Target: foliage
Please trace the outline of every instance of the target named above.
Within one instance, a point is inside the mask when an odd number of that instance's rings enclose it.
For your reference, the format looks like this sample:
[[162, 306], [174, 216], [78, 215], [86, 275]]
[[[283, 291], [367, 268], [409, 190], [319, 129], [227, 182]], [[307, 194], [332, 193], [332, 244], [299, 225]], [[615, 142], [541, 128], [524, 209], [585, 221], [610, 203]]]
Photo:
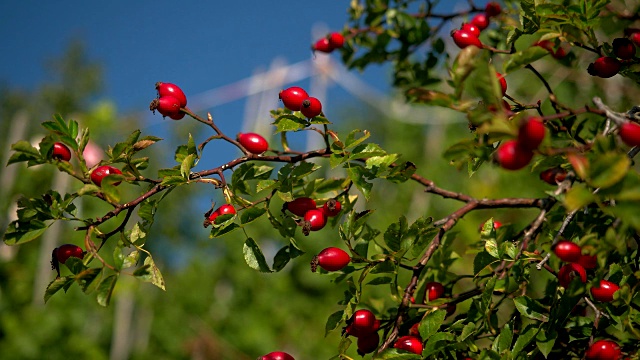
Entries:
[[[167, 198], [196, 182], [215, 187], [238, 214], [218, 216], [211, 226], [210, 238], [233, 236], [245, 239], [236, 249], [259, 277], [291, 268], [305, 252], [302, 219], [283, 210], [283, 204], [300, 197], [311, 197], [321, 205], [333, 198], [342, 204], [341, 216], [329, 219], [329, 227], [318, 232], [338, 237], [351, 256], [351, 264], [332, 277], [344, 293], [323, 329], [338, 335], [358, 308], [370, 308], [381, 321], [382, 338], [375, 359], [408, 359], [421, 357], [392, 347], [395, 340], [417, 323], [424, 347], [422, 358], [455, 359], [462, 355], [477, 358], [582, 358], [589, 345], [599, 338], [614, 339], [626, 353], [637, 356], [640, 318], [638, 248], [640, 176], [633, 163], [638, 147], [629, 148], [617, 138], [619, 127], [638, 118], [629, 111], [639, 78], [637, 57], [623, 62], [618, 77], [599, 80], [586, 75], [585, 65], [602, 56], [615, 56], [610, 42], [639, 19], [623, 10], [620, 3], [595, 0], [580, 1], [508, 2], [504, 11], [492, 20], [496, 25], [482, 34], [483, 46], [448, 51], [442, 30], [484, 10], [469, 1], [467, 9], [451, 14], [436, 13], [433, 2], [369, 0], [351, 2], [342, 59], [352, 69], [363, 69], [375, 63], [393, 64], [393, 82], [409, 102], [463, 113], [471, 132], [443, 151], [454, 170], [466, 167], [469, 177], [489, 177], [500, 170], [493, 158], [502, 141], [522, 136], [520, 125], [534, 113], [545, 124], [546, 136], [528, 170], [519, 170], [521, 178], [536, 178], [541, 171], [556, 166], [567, 175], [541, 197], [509, 196], [518, 183], [505, 184], [486, 197], [439, 186], [423, 173], [423, 162], [396, 154], [373, 140], [380, 134], [358, 129], [339, 130], [324, 116], [307, 119], [297, 111], [278, 109], [271, 112], [281, 142], [262, 155], [253, 154], [219, 129], [210, 116], [203, 117], [183, 107], [181, 111], [214, 131], [212, 136], [198, 145], [191, 135], [175, 150], [173, 167], [149, 171], [154, 159], [143, 152], [162, 139], [136, 131], [107, 149], [108, 158], [100, 163], [118, 166], [124, 174], [107, 176], [98, 187], [90, 181], [91, 168], [82, 154], [91, 136], [90, 130], [58, 114], [42, 124], [47, 133], [36, 148], [26, 140], [13, 143], [9, 164], [52, 165], [79, 183], [70, 194], [54, 191], [18, 200], [18, 219], [11, 223], [3, 237], [6, 244], [27, 246], [58, 221], [72, 221], [84, 235], [85, 259], [68, 259], [66, 275], [53, 280], [46, 289], [45, 301], [73, 289], [94, 296], [99, 305], [109, 306], [119, 283], [131, 276], [165, 290], [169, 285], [151, 248], [154, 226]], [[427, 194], [459, 204], [447, 213], [379, 214], [390, 208], [376, 199], [376, 189], [403, 189], [407, 182], [416, 184]], [[589, 282], [572, 281], [565, 289], [556, 278], [562, 262], [552, 255], [554, 244], [564, 237], [580, 244], [585, 254], [597, 256], [597, 266], [589, 271]], [[529, 209], [533, 218], [502, 227], [491, 218], [472, 236], [459, 222], [482, 210]], [[210, 141], [226, 142], [243, 152], [240, 157], [210, 169], [194, 171]], [[314, 130], [324, 141], [323, 147], [303, 153], [289, 148], [287, 138], [291, 132]], [[593, 303], [587, 290], [604, 278], [621, 286], [612, 303]], [[85, 198], [98, 199], [111, 207], [97, 218], [79, 215], [76, 203]], [[55, 141], [65, 143], [75, 155], [72, 163], [51, 159], [49, 152]], [[426, 302], [425, 284], [434, 281], [444, 283], [448, 296]], [[249, 236], [249, 230], [267, 223], [278, 235], [278, 242]], [[351, 359], [353, 339], [343, 333], [335, 358]], [[613, 80], [625, 90], [621, 99], [601, 99]], [[497, 73], [498, 68], [510, 84], [505, 107]], [[262, 248], [279, 243], [271, 260]], [[121, 189], [136, 186], [139, 194], [129, 197]], [[559, 59], [553, 56], [570, 45], [570, 54]], [[558, 67], [571, 82], [557, 82]], [[552, 50], [541, 47], [539, 41], [552, 41]], [[455, 315], [443, 310], [458, 306]]]

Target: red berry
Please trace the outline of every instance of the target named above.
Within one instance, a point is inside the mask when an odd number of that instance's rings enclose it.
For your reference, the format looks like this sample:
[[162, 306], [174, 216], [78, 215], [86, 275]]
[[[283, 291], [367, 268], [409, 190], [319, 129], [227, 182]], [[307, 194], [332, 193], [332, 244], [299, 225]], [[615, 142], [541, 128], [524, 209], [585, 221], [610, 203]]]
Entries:
[[318, 255], [314, 257], [311, 264], [313, 273], [316, 269], [316, 265], [318, 265], [325, 270], [330, 272], [334, 271], [338, 271], [342, 269], [349, 264], [351, 259], [347, 252], [341, 249], [334, 247], [328, 247], [321, 251]]
[[313, 199], [306, 197], [301, 197], [293, 200], [293, 201], [285, 203], [282, 210], [288, 210], [295, 215], [301, 217], [305, 215], [308, 210], [316, 209], [316, 203]]
[[565, 240], [562, 240], [557, 243], [553, 250], [556, 255], [563, 261], [573, 263], [578, 262], [581, 256], [582, 256], [581, 251], [581, 247], [577, 244], [573, 242]]
[[331, 45], [329, 39], [325, 38], [322, 38], [317, 41], [312, 47], [312, 51], [318, 51], [326, 53], [331, 53], [334, 49]]
[[446, 315], [447, 317], [450, 316], [455, 313], [457, 306], [455, 303], [448, 303], [446, 309]]
[[561, 286], [567, 288], [571, 282], [573, 278], [579, 276], [582, 283], [586, 283], [587, 280], [586, 271], [582, 266], [576, 263], [571, 263], [565, 265], [561, 267], [557, 275], [559, 282]]
[[613, 296], [616, 291], [619, 290], [619, 286], [612, 282], [605, 280], [600, 280], [599, 287], [595, 287], [595, 286], [590, 289], [591, 294], [594, 299], [601, 302], [609, 302], [613, 301]]
[[[97, 167], [90, 175], [92, 181], [95, 185], [100, 186], [103, 178], [109, 175], [117, 174], [119, 175], [123, 173], [117, 168], [106, 165]], [[120, 184], [120, 182], [117, 182], [112, 185], [116, 186]]]
[[485, 12], [488, 17], [493, 17], [499, 15], [501, 12], [501, 8], [500, 4], [494, 1], [487, 3], [485, 7]]
[[530, 117], [523, 121], [523, 122], [520, 126], [517, 139], [519, 146], [525, 149], [532, 150], [537, 149], [543, 140], [545, 136], [545, 127], [543, 122], [541, 118], [537, 117]]
[[[496, 230], [502, 226], [502, 223], [499, 221], [495, 220], [493, 222], [494, 226], [494, 230], [495, 228]], [[480, 226], [479, 230], [483, 230], [482, 229], [486, 223], [486, 222], [481, 225]]]
[[380, 339], [378, 332], [372, 332], [372, 333], [359, 337], [357, 343], [357, 351], [360, 356], [363, 356], [368, 353], [372, 353], [378, 346]]
[[486, 14], [482, 13], [474, 16], [470, 22], [471, 23], [477, 26], [481, 31], [485, 29], [489, 26], [490, 21]]
[[636, 46], [640, 46], [640, 32], [633, 32], [629, 37], [630, 41], [636, 45]]
[[474, 36], [469, 32], [464, 30], [456, 30], [452, 32], [452, 36], [455, 43], [461, 49], [472, 45], [477, 47], [482, 48], [482, 44], [478, 37]]
[[577, 263], [584, 267], [587, 270], [589, 270], [597, 268], [597, 256], [595, 255], [586, 255], [582, 254]]
[[441, 283], [437, 282], [430, 282], [426, 284], [425, 285], [425, 300], [428, 299], [428, 301], [432, 301], [437, 299], [443, 297], [445, 291], [444, 287]]
[[526, 166], [531, 160], [533, 156], [533, 152], [532, 151], [521, 147], [515, 139], [506, 141], [497, 149], [496, 158], [501, 167], [510, 170], [517, 170]]
[[55, 142], [52, 149], [52, 154], [51, 156], [53, 159], [65, 161], [69, 161], [71, 158], [71, 152], [70, 150], [67, 146], [62, 143], [58, 142]]
[[626, 122], [619, 128], [619, 135], [621, 139], [626, 145], [631, 146], [636, 146], [640, 145], [640, 126], [636, 123], [630, 122]]
[[167, 83], [157, 82], [156, 85], [156, 89], [159, 97], [171, 96], [177, 99], [181, 108], [186, 107], [187, 103], [187, 99], [183, 91], [176, 85], [171, 83]]
[[416, 323], [410, 328], [409, 333], [409, 335], [418, 337], [419, 335], [420, 337], [419, 331], [419, 327], [420, 323]]
[[317, 98], [313, 97], [308, 97], [302, 101], [302, 104], [300, 110], [305, 117], [309, 118], [313, 118], [321, 114], [322, 110], [322, 104]]
[[345, 330], [347, 334], [352, 336], [359, 337], [367, 335], [377, 331], [376, 324], [376, 319], [374, 314], [370, 311], [365, 309], [355, 311], [348, 323], [347, 327]]
[[567, 54], [567, 52], [565, 48], [561, 46], [556, 51], [555, 49], [555, 45], [552, 41], [548, 40], [542, 40], [537, 42], [533, 45], [541, 47], [547, 50], [554, 58], [559, 59], [564, 58]]
[[164, 96], [159, 98], [152, 101], [150, 105], [150, 110], [153, 111], [157, 110], [160, 114], [164, 116], [177, 117], [180, 112], [180, 104], [178, 99], [172, 96]]
[[475, 25], [470, 23], [463, 23], [461, 27], [461, 30], [466, 31], [472, 35], [476, 37], [479, 37], [481, 32], [479, 28]]
[[303, 227], [303, 234], [308, 235], [310, 231], [317, 231], [323, 228], [326, 224], [326, 217], [322, 211], [317, 209], [313, 209], [306, 212], [304, 216]]
[[71, 244], [64, 244], [55, 249], [53, 253], [55, 257], [58, 262], [64, 264], [67, 260], [67, 259], [71, 257], [75, 257], [81, 259], [84, 257], [84, 251], [79, 247], [75, 245]]
[[501, 88], [502, 93], [503, 97], [506, 93], [507, 89], [507, 84], [506, 80], [502, 74], [496, 72], [496, 75], [499, 81]]
[[342, 48], [344, 44], [344, 36], [339, 33], [335, 32], [330, 34], [328, 39], [330, 45], [333, 49]]
[[180, 119], [184, 118], [185, 114], [184, 112], [177, 112], [179, 113], [169, 114], [169, 117], [174, 120], [182, 120]]
[[621, 67], [621, 63], [616, 59], [612, 57], [601, 57], [596, 59], [594, 63], [590, 64], [587, 70], [590, 75], [599, 77], [604, 78], [609, 78], [617, 74]]
[[238, 142], [248, 151], [253, 154], [259, 155], [263, 153], [268, 150], [269, 145], [266, 139], [260, 135], [255, 133], [239, 133], [237, 137]]
[[539, 176], [541, 180], [551, 185], [556, 185], [561, 182], [566, 178], [567, 172], [563, 169], [559, 167], [550, 168], [545, 170], [541, 172]]
[[279, 96], [286, 108], [293, 111], [300, 111], [302, 104], [303, 100], [309, 97], [306, 91], [299, 87], [294, 86], [280, 91]]
[[236, 211], [233, 205], [228, 204], [224, 204], [217, 209], [211, 213], [208, 219], [210, 223], [214, 223], [215, 219], [219, 216], [221, 215], [232, 214], [236, 214]]
[[334, 199], [330, 199], [321, 208], [325, 215], [329, 217], [333, 217], [339, 214], [341, 210], [341, 203], [338, 201]]
[[619, 360], [621, 357], [621, 350], [619, 346], [616, 342], [609, 340], [598, 340], [591, 345], [585, 354], [585, 360]]
[[264, 355], [257, 360], [295, 360], [294, 357], [285, 352], [277, 351]]
[[394, 348], [405, 350], [411, 352], [415, 354], [421, 355], [423, 350], [422, 340], [418, 337], [414, 336], [407, 335], [409, 336], [403, 336], [398, 339], [394, 344]]
[[612, 43], [613, 53], [619, 58], [624, 60], [631, 59], [635, 56], [636, 50], [634, 45], [630, 39], [624, 38], [615, 38]]

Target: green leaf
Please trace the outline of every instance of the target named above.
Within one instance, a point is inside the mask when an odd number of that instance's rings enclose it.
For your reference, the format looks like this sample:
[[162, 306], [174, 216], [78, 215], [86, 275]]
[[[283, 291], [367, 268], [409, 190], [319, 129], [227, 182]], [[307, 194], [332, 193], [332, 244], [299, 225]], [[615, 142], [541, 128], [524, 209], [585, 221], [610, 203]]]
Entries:
[[101, 190], [100, 189], [99, 187], [93, 184], [86, 184], [76, 192], [79, 196], [88, 195], [92, 195], [97, 193]]
[[269, 267], [266, 262], [265, 258], [261, 250], [256, 242], [252, 238], [248, 238], [245, 242], [243, 248], [244, 257], [247, 264], [252, 268], [261, 272], [273, 272]]
[[303, 129], [308, 126], [308, 122], [305, 120], [290, 114], [286, 114], [279, 117], [273, 123], [276, 127], [276, 133], [290, 131], [298, 131]]
[[422, 356], [408, 352], [408, 351], [391, 348], [386, 348], [383, 352], [374, 355], [373, 359], [378, 360], [419, 360], [423, 359]]
[[528, 318], [535, 320], [546, 322], [549, 320], [548, 311], [544, 306], [537, 301], [526, 296], [520, 296], [516, 298], [515, 297], [514, 301], [516, 308], [520, 313], [522, 315]]
[[506, 62], [503, 65], [504, 73], [510, 73], [525, 66], [530, 64], [543, 57], [549, 54], [547, 50], [539, 46], [532, 46], [527, 49], [523, 51], [516, 52], [515, 54], [510, 55]]
[[503, 327], [498, 337], [496, 337], [492, 345], [492, 350], [500, 354], [505, 351], [510, 349], [513, 339], [513, 331], [508, 323], [503, 326]]
[[117, 281], [118, 277], [117, 275], [111, 275], [103, 279], [98, 286], [97, 291], [97, 300], [98, 304], [105, 307], [109, 305], [112, 294]]
[[624, 178], [631, 164], [631, 161], [627, 155], [613, 152], [609, 152], [597, 157], [590, 165], [588, 182], [591, 186], [599, 188], [606, 188], [614, 185]]
[[392, 283], [393, 279], [390, 277], [377, 277], [368, 282], [366, 285], [379, 285], [388, 284]]
[[356, 187], [361, 191], [367, 200], [368, 200], [371, 194], [371, 191], [373, 184], [366, 181], [365, 176], [366, 171], [360, 166], [353, 165], [347, 168], [347, 173], [349, 177], [353, 182]]
[[327, 320], [325, 327], [325, 337], [332, 331], [336, 329], [339, 325], [344, 315], [344, 310], [339, 310], [330, 315]]
[[245, 225], [257, 219], [266, 213], [267, 209], [263, 206], [254, 206], [243, 210], [240, 218], [242, 226], [243, 225]]
[[458, 342], [462, 342], [464, 341], [471, 336], [476, 332], [476, 328], [475, 323], [471, 322], [465, 325], [459, 337], [458, 338]]
[[180, 167], [181, 174], [183, 178], [188, 179], [190, 174], [190, 171], [194, 164], [196, 156], [195, 154], [188, 154], [184, 159], [181, 164], [181, 169]]
[[495, 262], [499, 261], [500, 260], [492, 256], [485, 250], [479, 253], [478, 253], [474, 259], [474, 274], [477, 275], [484, 269], [489, 265]]
[[445, 332], [438, 332], [431, 336], [425, 345], [422, 355], [424, 359], [438, 352], [445, 347], [451, 342], [455, 340], [455, 335], [451, 333]]
[[179, 185], [187, 182], [187, 181], [184, 177], [180, 176], [168, 176], [164, 178], [163, 177], [161, 185], [164, 186], [168, 186]]
[[516, 359], [521, 352], [533, 341], [536, 335], [539, 330], [539, 324], [531, 324], [524, 328], [521, 332], [517, 338], [512, 350], [513, 358]]
[[15, 151], [25, 153], [31, 155], [35, 157], [40, 157], [40, 153], [36, 148], [32, 146], [30, 142], [23, 140], [21, 140], [11, 145], [11, 149]]
[[418, 328], [420, 335], [423, 340], [427, 340], [433, 335], [438, 332], [446, 317], [446, 310], [436, 310], [425, 315], [421, 321]]
[[152, 283], [161, 289], [166, 291], [165, 284], [163, 277], [160, 271], [155, 264], [153, 260], [152, 256], [147, 254], [147, 256], [144, 261], [143, 266], [135, 270], [133, 274], [137, 278], [143, 281]]
[[[353, 129], [348, 135], [344, 143], [344, 149], [347, 149], [352, 148], [358, 145], [370, 137], [370, 132], [366, 130]], [[362, 133], [362, 136], [358, 137], [356, 137], [358, 133]]]
[[547, 358], [553, 349], [558, 333], [554, 330], [546, 331], [542, 328], [538, 334], [537, 333], [536, 340], [536, 345], [543, 355]]
[[276, 180], [271, 179], [267, 179], [267, 180], [259, 180], [256, 188], [256, 192], [260, 192], [266, 190], [273, 189], [278, 184]]
[[89, 268], [83, 271], [82, 271], [75, 276], [75, 281], [78, 282], [83, 292], [87, 293], [90, 286], [98, 277], [102, 272], [102, 268]]
[[564, 200], [564, 205], [567, 211], [569, 212], [580, 209], [595, 201], [596, 197], [591, 190], [587, 188], [586, 184], [582, 183], [575, 183], [572, 187], [566, 194]]
[[490, 239], [485, 242], [485, 249], [487, 253], [493, 257], [498, 258], [500, 258], [497, 242], [495, 239]]
[[122, 265], [122, 269], [130, 268], [131, 267], [136, 265], [140, 257], [140, 253], [138, 250], [134, 250], [126, 256]]
[[70, 286], [74, 281], [74, 277], [59, 277], [52, 281], [47, 287], [44, 296], [44, 301], [45, 303], [57, 292], [61, 289]]
[[[35, 225], [36, 226], [43, 226], [43, 227], [32, 229], [34, 230], [20, 231], [12, 231], [11, 232], [9, 228], [4, 235], [4, 241], [6, 245], [17, 245], [25, 243], [33, 240], [39, 237], [46, 231], [48, 227], [44, 223], [40, 224], [37, 222], [31, 222], [28, 224], [24, 224], [27, 226]], [[17, 224], [17, 221], [11, 222], [10, 229], [12, 224]]]

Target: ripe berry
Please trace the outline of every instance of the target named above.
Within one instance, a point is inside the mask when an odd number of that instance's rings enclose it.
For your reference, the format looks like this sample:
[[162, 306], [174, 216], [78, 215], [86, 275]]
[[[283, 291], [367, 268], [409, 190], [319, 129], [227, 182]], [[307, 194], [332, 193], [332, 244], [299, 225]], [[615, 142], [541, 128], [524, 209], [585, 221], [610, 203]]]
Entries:
[[51, 261], [52, 269], [57, 271], [57, 276], [60, 277], [60, 272], [59, 265], [60, 263], [64, 264], [71, 257], [75, 257], [81, 259], [84, 257], [84, 251], [79, 247], [75, 245], [71, 244], [64, 244], [59, 247], [55, 248], [52, 252], [52, 259]]
[[304, 216], [303, 227], [303, 231], [304, 235], [308, 235], [310, 231], [317, 231], [323, 228], [326, 224], [326, 217], [322, 211], [317, 209], [313, 209], [306, 212]]
[[543, 121], [538, 117], [530, 117], [523, 121], [523, 122], [520, 126], [517, 139], [519, 146], [525, 149], [532, 150], [537, 149], [543, 140], [545, 136], [545, 127]]
[[419, 327], [420, 323], [416, 323], [410, 328], [409, 333], [409, 335], [418, 337], [419, 335], [420, 337], [419, 331]]
[[[123, 173], [117, 168], [107, 165], [97, 167], [90, 175], [92, 181], [95, 185], [100, 186], [103, 178], [109, 175], [117, 174], [119, 175]], [[112, 185], [117, 186], [122, 182], [117, 182]]]
[[619, 360], [621, 357], [621, 350], [619, 346], [616, 342], [609, 340], [598, 340], [591, 345], [585, 354], [585, 360]]
[[624, 60], [631, 59], [635, 56], [636, 50], [634, 44], [629, 39], [625, 38], [617, 38], [612, 41], [613, 52], [617, 57]]
[[53, 159], [65, 161], [69, 161], [71, 158], [71, 152], [70, 150], [67, 146], [62, 143], [58, 142], [55, 142], [52, 149], [52, 154], [51, 156]]
[[211, 213], [208, 219], [210, 223], [214, 223], [215, 220], [218, 216], [223, 215], [232, 214], [236, 214], [236, 211], [233, 205], [228, 204], [224, 204], [217, 209]]
[[587, 270], [589, 270], [597, 268], [597, 256], [595, 255], [588, 255], [582, 254], [577, 263], [584, 267]]
[[533, 156], [533, 152], [532, 151], [521, 147], [516, 140], [507, 140], [497, 150], [496, 155], [496, 159], [500, 165], [502, 167], [509, 170], [517, 170], [526, 166], [531, 160]]
[[333, 49], [342, 48], [344, 44], [344, 36], [339, 33], [335, 32], [330, 34], [328, 39], [330, 45]]
[[255, 133], [239, 133], [237, 137], [237, 141], [248, 151], [253, 154], [259, 155], [263, 153], [268, 150], [269, 145], [266, 139], [260, 135]]
[[474, 36], [469, 32], [464, 30], [456, 30], [451, 33], [453, 38], [454, 42], [458, 47], [462, 49], [472, 45], [482, 49], [482, 44], [478, 37]]
[[333, 217], [339, 214], [341, 210], [341, 203], [338, 201], [334, 199], [330, 199], [321, 208], [325, 215], [329, 217]]
[[500, 4], [494, 1], [487, 3], [485, 7], [485, 12], [488, 17], [493, 17], [499, 15], [501, 12], [501, 8]]
[[317, 41], [312, 47], [312, 51], [318, 51], [326, 53], [330, 53], [335, 49], [330, 45], [330, 40], [326, 38], [322, 38]]
[[567, 52], [565, 48], [561, 46], [556, 51], [555, 48], [555, 43], [549, 40], [542, 40], [535, 43], [534, 46], [538, 46], [543, 48], [547, 50], [554, 58], [559, 59], [564, 58], [567, 54]]
[[300, 110], [305, 117], [309, 118], [313, 118], [321, 114], [322, 110], [322, 104], [317, 98], [313, 97], [308, 97], [302, 101], [302, 104]]
[[[502, 226], [502, 223], [499, 221], [495, 220], [493, 222], [494, 226], [494, 230], [495, 228], [496, 230]], [[481, 231], [484, 226], [486, 223], [487, 222], [480, 224], [479, 230]]]
[[579, 276], [582, 283], [586, 283], [587, 280], [586, 271], [582, 266], [576, 263], [571, 263], [565, 265], [561, 267], [557, 275], [559, 282], [561, 286], [567, 288], [571, 282], [573, 278]]
[[616, 291], [619, 290], [619, 286], [612, 282], [605, 280], [600, 280], [599, 287], [595, 287], [595, 286], [590, 289], [591, 294], [594, 299], [601, 302], [609, 302], [613, 301], [613, 296]]
[[351, 259], [349, 255], [344, 250], [334, 247], [328, 247], [323, 250], [316, 256], [312, 259], [311, 266], [312, 272], [315, 272], [318, 265], [325, 270], [330, 272], [334, 271], [338, 271], [342, 269], [347, 266]]
[[556, 185], [561, 182], [565, 180], [567, 173], [565, 170], [559, 167], [550, 168], [545, 170], [541, 172], [539, 176], [541, 180], [551, 185]]
[[502, 74], [496, 72], [496, 75], [499, 81], [501, 88], [502, 93], [503, 97], [506, 93], [507, 89], [507, 84], [506, 80]]
[[470, 23], [465, 23], [461, 25], [461, 30], [469, 32], [472, 35], [476, 37], [479, 37], [481, 32], [479, 28], [475, 25]]
[[179, 113], [169, 114], [169, 117], [174, 120], [182, 120], [180, 119], [184, 118], [185, 114], [184, 112], [177, 112]]
[[636, 123], [630, 122], [626, 122], [619, 128], [619, 135], [621, 139], [626, 145], [631, 146], [636, 146], [640, 145], [640, 126]]
[[264, 355], [257, 360], [295, 360], [294, 357], [285, 352], [277, 351]]
[[150, 110], [154, 112], [157, 110], [162, 116], [176, 117], [180, 114], [180, 104], [178, 99], [172, 96], [164, 96], [159, 98], [152, 101], [150, 105]]
[[380, 339], [378, 332], [372, 332], [372, 333], [359, 337], [357, 343], [357, 351], [360, 356], [363, 356], [368, 353], [375, 351], [378, 346]]
[[640, 46], [640, 32], [633, 32], [629, 37], [630, 41], [636, 45], [636, 46]]
[[293, 111], [298, 111], [301, 109], [303, 100], [309, 97], [306, 91], [299, 87], [294, 86], [283, 90], [279, 92], [279, 97], [282, 101], [285, 107]]
[[283, 211], [288, 210], [292, 213], [297, 216], [303, 217], [308, 210], [316, 209], [316, 203], [313, 199], [306, 197], [297, 198], [290, 202], [286, 202], [283, 206]]
[[408, 336], [403, 336], [398, 339], [394, 344], [394, 348], [405, 350], [411, 352], [415, 354], [421, 355], [423, 350], [422, 340], [418, 337], [407, 335]]
[[481, 13], [474, 16], [470, 22], [471, 23], [477, 26], [481, 31], [485, 29], [489, 26], [490, 21], [486, 14]]
[[180, 107], [185, 108], [187, 104], [187, 99], [183, 91], [176, 85], [171, 83], [167, 83], [157, 82], [156, 85], [156, 89], [159, 97], [171, 96], [177, 99], [179, 103]]
[[441, 283], [437, 282], [430, 282], [426, 284], [425, 285], [425, 300], [428, 299], [428, 301], [432, 301], [442, 297], [443, 296], [445, 291], [444, 287]]
[[573, 242], [565, 240], [562, 240], [557, 243], [553, 250], [554, 252], [562, 261], [571, 263], [578, 262], [581, 256], [582, 256], [581, 251], [581, 247], [577, 244]]
[[600, 57], [594, 61], [594, 63], [590, 64], [587, 70], [588, 73], [593, 76], [597, 76], [603, 78], [609, 78], [617, 74], [621, 67], [621, 63], [616, 59], [612, 57]]
[[457, 306], [455, 303], [448, 303], [446, 309], [446, 315], [447, 317], [450, 316], [455, 313]]
[[374, 314], [370, 311], [366, 309], [356, 310], [348, 322], [345, 332], [349, 335], [353, 336], [358, 337], [364, 336], [372, 333], [378, 330], [379, 326], [379, 322], [376, 328], [376, 319]]

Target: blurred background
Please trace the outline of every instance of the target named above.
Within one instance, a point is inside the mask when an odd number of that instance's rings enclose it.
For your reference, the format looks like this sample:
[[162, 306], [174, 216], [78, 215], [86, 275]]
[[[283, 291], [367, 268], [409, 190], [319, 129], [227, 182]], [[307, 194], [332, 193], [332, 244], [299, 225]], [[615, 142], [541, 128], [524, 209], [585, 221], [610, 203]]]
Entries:
[[[453, 169], [441, 155], [445, 148], [469, 134], [464, 116], [444, 109], [408, 107], [389, 85], [390, 69], [373, 65], [363, 72], [346, 72], [337, 54], [311, 54], [310, 44], [330, 31], [341, 31], [347, 21], [348, 2], [331, 1], [227, 2], [178, 3], [166, 1], [94, 3], [74, 0], [63, 2], [0, 2], [0, 137], [0, 158], [6, 165], [11, 144], [23, 138], [37, 144], [45, 132], [38, 124], [56, 113], [90, 128], [96, 156], [137, 129], [165, 139], [144, 151], [152, 158], [147, 174], [153, 178], [157, 169], [174, 166], [173, 153], [192, 134], [197, 144], [211, 135], [210, 129], [193, 120], [173, 121], [147, 111], [149, 103], [156, 95], [154, 84], [158, 81], [177, 83], [186, 93], [192, 110], [203, 116], [209, 111], [222, 131], [232, 136], [241, 131], [254, 131], [269, 137], [273, 132], [269, 110], [279, 107], [278, 90], [296, 84], [322, 101], [325, 113], [339, 134], [354, 128], [371, 130], [373, 142], [416, 163], [420, 174], [451, 190], [465, 192], [477, 197], [542, 196], [552, 188], [520, 172], [512, 173], [488, 165], [469, 181], [467, 172]], [[126, 276], [120, 278], [110, 306], [103, 308], [75, 287], [43, 304], [44, 289], [56, 277], [49, 264], [51, 250], [62, 243], [82, 244], [83, 234], [73, 231], [75, 223], [56, 224], [41, 238], [14, 248], [0, 243], [0, 359], [252, 359], [275, 350], [287, 351], [299, 359], [327, 359], [339, 352], [340, 330], [325, 336], [326, 317], [339, 309], [345, 283], [331, 283], [335, 276], [310, 273], [309, 260], [323, 247], [340, 245], [336, 227], [297, 239], [306, 254], [292, 261], [282, 272], [264, 275], [247, 267], [242, 256], [243, 236], [232, 233], [220, 239], [209, 239], [209, 231], [202, 227], [203, 214], [216, 202], [224, 201], [220, 191], [201, 184], [181, 187], [163, 201], [147, 244], [165, 278], [166, 292]], [[422, 187], [409, 183], [398, 186], [376, 181], [371, 202], [359, 206], [377, 210], [372, 218], [382, 231], [404, 213], [411, 222], [421, 216], [443, 217], [459, 205], [425, 194]], [[48, 189], [73, 192], [82, 185], [59, 174], [53, 165], [26, 169], [25, 164], [0, 167], [0, 233], [15, 216], [15, 201], [21, 196], [37, 196]], [[571, 94], [585, 103], [596, 89], [604, 90], [609, 104], [629, 103], [625, 79], [597, 80], [573, 77], [566, 68], [542, 61], [539, 70], [550, 76], [559, 96]], [[525, 210], [477, 211], [461, 221], [453, 247], [464, 261], [467, 244], [478, 238], [478, 227], [490, 216], [515, 229], [531, 221], [537, 213]], [[242, 155], [228, 143], [209, 143], [195, 171], [214, 167]], [[249, 230], [270, 260], [284, 242], [266, 221], [259, 221]], [[520, 86], [534, 78], [526, 75], [507, 78], [511, 95], [532, 101], [545, 96], [543, 90]], [[370, 285], [363, 296], [371, 306], [380, 310], [393, 305], [387, 290]], [[320, 139], [308, 131], [291, 135], [291, 147], [300, 151], [317, 147]], [[98, 217], [109, 209], [98, 201], [83, 198], [78, 204], [80, 215]], [[142, 189], [122, 186], [123, 199], [135, 198]], [[448, 2], [437, 9], [451, 12], [457, 5]], [[463, 273], [467, 265], [460, 261], [455, 265]], [[462, 281], [453, 292], [466, 290]]]

